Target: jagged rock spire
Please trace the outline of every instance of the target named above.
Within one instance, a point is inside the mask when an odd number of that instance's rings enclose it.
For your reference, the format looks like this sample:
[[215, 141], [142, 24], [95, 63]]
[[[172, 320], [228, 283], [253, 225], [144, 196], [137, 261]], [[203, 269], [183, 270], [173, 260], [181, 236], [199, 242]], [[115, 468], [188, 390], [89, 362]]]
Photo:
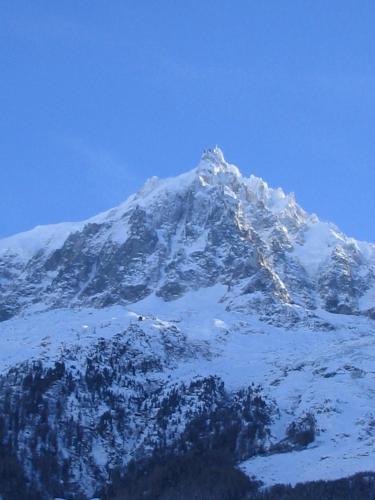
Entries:
[[201, 157], [201, 161], [208, 161], [212, 163], [217, 164], [225, 163], [225, 160], [223, 152], [217, 145], [214, 146], [216, 147], [203, 150], [202, 156]]

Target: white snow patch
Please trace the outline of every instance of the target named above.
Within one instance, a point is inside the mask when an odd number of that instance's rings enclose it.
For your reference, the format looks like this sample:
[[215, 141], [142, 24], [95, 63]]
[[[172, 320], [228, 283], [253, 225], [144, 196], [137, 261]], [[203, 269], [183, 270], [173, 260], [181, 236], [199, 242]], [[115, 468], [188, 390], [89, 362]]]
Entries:
[[228, 329], [228, 325], [222, 320], [214, 318], [214, 325], [216, 328], [223, 329]]
[[332, 224], [327, 223], [314, 219], [313, 223], [311, 220], [308, 227], [304, 235], [305, 241], [301, 246], [297, 241], [293, 251], [294, 256], [297, 257], [303, 266], [310, 275], [314, 275], [317, 271], [319, 267], [331, 254], [336, 245], [345, 241], [343, 237]]
[[359, 300], [359, 308], [362, 312], [367, 310], [375, 307], [375, 286], [374, 284]]
[[0, 256], [7, 254], [11, 255], [15, 254], [25, 260], [29, 259], [41, 250], [50, 251], [55, 250], [62, 247], [64, 243], [70, 234], [78, 230], [82, 227], [82, 223], [63, 223], [54, 225], [37, 226], [32, 230], [14, 235], [0, 240]]

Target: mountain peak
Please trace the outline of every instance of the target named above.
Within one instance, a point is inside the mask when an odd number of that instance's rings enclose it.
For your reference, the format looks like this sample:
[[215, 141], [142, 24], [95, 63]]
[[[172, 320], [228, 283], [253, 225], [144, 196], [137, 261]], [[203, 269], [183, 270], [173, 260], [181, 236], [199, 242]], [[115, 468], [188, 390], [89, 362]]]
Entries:
[[241, 177], [241, 173], [237, 167], [227, 162], [224, 157], [223, 151], [216, 145], [213, 149], [205, 149], [202, 154], [201, 159], [198, 165], [197, 170], [197, 174], [210, 174], [216, 176], [222, 174], [231, 174], [237, 177]]
[[205, 161], [219, 165], [224, 163], [225, 165], [225, 160], [223, 152], [216, 144], [214, 148], [204, 149], [201, 157], [201, 161]]

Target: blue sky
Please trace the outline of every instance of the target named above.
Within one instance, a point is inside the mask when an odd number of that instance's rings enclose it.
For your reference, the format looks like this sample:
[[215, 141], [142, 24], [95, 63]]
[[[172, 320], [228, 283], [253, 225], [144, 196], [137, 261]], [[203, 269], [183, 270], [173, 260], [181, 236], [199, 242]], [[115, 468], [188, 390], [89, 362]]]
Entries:
[[194, 167], [203, 148], [218, 144], [224, 151], [226, 158], [239, 166], [244, 174], [255, 173], [271, 184], [296, 193], [297, 199], [304, 208], [334, 222], [349, 235], [375, 242], [375, 38], [374, 33], [375, 3], [371, 1], [245, 0], [117, 0], [43, 1], [1, 0], [0, 9], [0, 237], [42, 224], [86, 218], [121, 202], [151, 175], [172, 176]]

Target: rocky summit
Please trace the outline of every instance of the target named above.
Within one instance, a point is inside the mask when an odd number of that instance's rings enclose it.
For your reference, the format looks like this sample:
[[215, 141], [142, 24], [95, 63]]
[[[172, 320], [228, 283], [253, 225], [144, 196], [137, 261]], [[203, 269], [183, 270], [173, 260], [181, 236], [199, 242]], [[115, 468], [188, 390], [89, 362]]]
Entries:
[[235, 470], [267, 485], [336, 479], [373, 469], [372, 453], [375, 442], [374, 398], [375, 312], [375, 245], [350, 239], [335, 226], [303, 211], [294, 197], [254, 176], [244, 177], [237, 167], [227, 162], [219, 147], [205, 151], [195, 169], [172, 179], [153, 178], [120, 206], [82, 222], [37, 227], [30, 231], [0, 240], [0, 460], [0, 494], [3, 498], [68, 499], [113, 498], [139, 480], [139, 471], [150, 471], [158, 464], [199, 454], [203, 450], [228, 456]]

